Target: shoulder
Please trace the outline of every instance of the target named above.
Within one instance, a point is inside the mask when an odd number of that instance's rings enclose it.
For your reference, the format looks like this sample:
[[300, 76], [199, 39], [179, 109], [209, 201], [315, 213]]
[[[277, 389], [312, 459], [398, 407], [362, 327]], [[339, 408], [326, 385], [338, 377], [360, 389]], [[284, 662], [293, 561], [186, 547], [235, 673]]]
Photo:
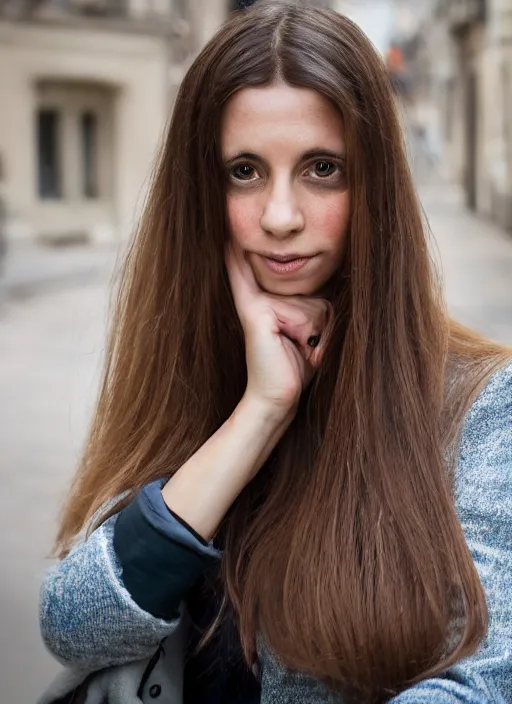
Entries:
[[482, 466], [482, 463], [507, 463], [512, 469], [512, 363], [510, 363], [494, 373], [467, 413], [464, 423], [460, 446], [460, 461], [466, 463]]
[[459, 449], [455, 479], [455, 496], [458, 513], [468, 538], [475, 540], [479, 543], [486, 543], [491, 536], [494, 546], [510, 546], [512, 539], [512, 363], [495, 372], [467, 413], [464, 423]]
[[488, 635], [478, 652], [471, 660], [470, 670], [500, 691], [508, 691], [507, 681], [510, 674], [510, 649], [512, 645], [512, 609], [509, 598], [512, 588], [512, 363], [494, 374], [473, 404], [466, 416], [460, 445], [455, 486], [456, 508], [470, 551], [484, 588], [490, 617]]
[[79, 544], [62, 560], [47, 571], [40, 591], [40, 627], [43, 640], [49, 650], [62, 664], [82, 670], [95, 671], [103, 668], [149, 657], [155, 652], [162, 639], [168, 636], [177, 629], [180, 619], [164, 620], [153, 616], [139, 607], [125, 588], [122, 578], [122, 569], [113, 546], [114, 527], [118, 516], [114, 515], [90, 535], [88, 539]]

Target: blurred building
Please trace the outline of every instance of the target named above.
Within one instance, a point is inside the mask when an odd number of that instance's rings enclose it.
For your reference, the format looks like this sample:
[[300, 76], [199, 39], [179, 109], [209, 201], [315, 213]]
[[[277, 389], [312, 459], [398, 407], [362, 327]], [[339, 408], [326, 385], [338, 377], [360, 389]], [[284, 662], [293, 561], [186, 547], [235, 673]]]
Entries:
[[334, 0], [331, 6], [337, 11], [347, 16], [360, 26], [381, 54], [385, 54], [392, 39], [395, 25], [396, 7], [396, 0]]
[[424, 114], [429, 116], [424, 128], [437, 134], [443, 145], [443, 165], [446, 175], [462, 185], [465, 192], [467, 205], [474, 211], [491, 217], [508, 230], [512, 228], [512, 0], [436, 0], [429, 15], [412, 41], [412, 59], [418, 105], [429, 106]]
[[62, 240], [110, 241], [131, 232], [137, 204], [143, 198], [143, 186], [181, 77], [198, 49], [216, 29], [235, 4], [225, 0], [0, 0], [0, 162], [1, 196], [7, 205], [9, 238], [35, 237]]
[[[0, 0], [0, 93], [3, 103], [0, 112], [0, 198], [7, 206], [7, 231], [9, 239], [36, 238], [51, 241], [110, 241], [130, 235], [144, 196], [144, 185], [179, 84], [194, 56], [233, 10], [252, 4], [254, 0]], [[328, 0], [296, 0], [300, 3], [327, 7], [334, 4]]]

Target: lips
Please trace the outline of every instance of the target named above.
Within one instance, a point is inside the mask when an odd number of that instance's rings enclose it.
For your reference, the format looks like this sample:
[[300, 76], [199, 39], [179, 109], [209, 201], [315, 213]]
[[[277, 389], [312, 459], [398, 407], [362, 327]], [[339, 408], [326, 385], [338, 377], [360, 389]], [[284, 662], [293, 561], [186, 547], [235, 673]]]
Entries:
[[315, 257], [305, 257], [297, 254], [283, 255], [270, 255], [260, 254], [259, 256], [265, 264], [273, 273], [282, 274], [286, 274], [293, 273], [301, 269], [309, 263]]
[[305, 259], [310, 257], [297, 253], [290, 253], [285, 255], [281, 254], [264, 252], [259, 255], [279, 262], [287, 262], [299, 259]]

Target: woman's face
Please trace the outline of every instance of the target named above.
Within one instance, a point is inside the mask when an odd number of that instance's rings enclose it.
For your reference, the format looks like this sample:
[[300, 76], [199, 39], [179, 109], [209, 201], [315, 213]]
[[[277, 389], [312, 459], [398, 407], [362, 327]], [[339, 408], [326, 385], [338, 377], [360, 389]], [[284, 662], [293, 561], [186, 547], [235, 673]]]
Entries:
[[313, 90], [291, 87], [281, 82], [269, 86], [241, 89], [225, 105], [221, 129], [221, 145], [227, 180], [227, 210], [231, 236], [243, 249], [260, 286], [268, 292], [280, 295], [312, 295], [319, 291], [338, 268], [343, 254], [349, 215], [349, 197], [345, 173], [345, 151], [340, 116], [328, 100]]

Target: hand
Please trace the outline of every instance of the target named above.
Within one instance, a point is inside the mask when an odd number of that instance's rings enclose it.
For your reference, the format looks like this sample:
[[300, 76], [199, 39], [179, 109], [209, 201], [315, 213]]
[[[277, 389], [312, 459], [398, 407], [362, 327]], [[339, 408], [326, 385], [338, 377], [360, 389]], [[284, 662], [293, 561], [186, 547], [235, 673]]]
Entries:
[[233, 243], [227, 249], [226, 262], [235, 304], [245, 336], [248, 380], [246, 396], [268, 404], [286, 416], [296, 407], [302, 391], [306, 388], [320, 364], [325, 346], [331, 311], [330, 304], [324, 299], [299, 296], [279, 296], [265, 293], [259, 288], [251, 268], [239, 246]]

